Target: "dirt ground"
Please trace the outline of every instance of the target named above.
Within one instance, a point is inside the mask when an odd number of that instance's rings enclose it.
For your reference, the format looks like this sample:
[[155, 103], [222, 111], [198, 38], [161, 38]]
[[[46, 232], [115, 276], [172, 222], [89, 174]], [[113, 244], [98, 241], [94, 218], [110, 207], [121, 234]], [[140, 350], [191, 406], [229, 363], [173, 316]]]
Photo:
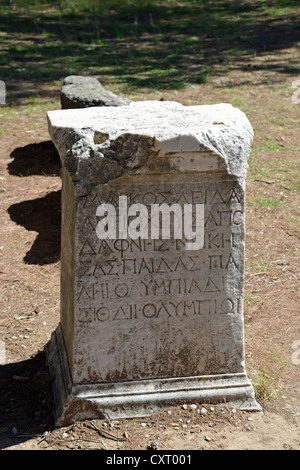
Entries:
[[[292, 84], [298, 77], [293, 74], [281, 74], [275, 69], [269, 72], [267, 81], [259, 64], [267, 55], [251, 58], [251, 65], [243, 74], [229, 71], [224, 84], [219, 77], [204, 85], [197, 85], [181, 90], [155, 92], [146, 90], [127, 96], [133, 100], [148, 99], [174, 100], [186, 104], [232, 103], [246, 113], [254, 129], [255, 137], [249, 163], [247, 186], [247, 217], [245, 279], [245, 325], [246, 367], [264, 411], [251, 413], [198, 403], [169, 408], [150, 417], [110, 422], [101, 420], [76, 422], [65, 428], [53, 429], [51, 383], [44, 361], [44, 347], [59, 321], [60, 277], [60, 166], [57, 153], [49, 139], [45, 111], [60, 108], [58, 87], [50, 91], [58, 96], [56, 100], [44, 99], [24, 106], [2, 107], [0, 111], [0, 165], [0, 340], [2, 364], [0, 368], [0, 448], [10, 450], [66, 450], [71, 449], [142, 450], [149, 449], [167, 451], [182, 449], [195, 450], [300, 450], [300, 329], [299, 325], [300, 235], [300, 203], [299, 168], [300, 132], [299, 123], [300, 105], [292, 101]], [[282, 50], [280, 60], [289, 60], [299, 54], [299, 49]]]

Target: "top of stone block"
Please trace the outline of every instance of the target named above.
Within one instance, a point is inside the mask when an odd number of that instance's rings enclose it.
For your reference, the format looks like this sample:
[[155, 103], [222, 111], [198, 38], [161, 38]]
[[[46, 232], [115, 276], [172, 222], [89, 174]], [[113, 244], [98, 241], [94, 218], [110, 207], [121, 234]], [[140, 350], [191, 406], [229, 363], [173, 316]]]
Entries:
[[97, 107], [80, 109], [49, 111], [48, 116], [49, 133], [60, 154], [62, 161], [74, 181], [86, 181], [104, 183], [129, 171], [142, 172], [146, 168], [152, 172], [167, 172], [224, 171], [231, 176], [246, 178], [247, 162], [253, 137], [253, 131], [251, 125], [243, 112], [229, 104], [185, 106], [176, 102], [152, 101], [132, 102], [127, 106], [113, 107]]

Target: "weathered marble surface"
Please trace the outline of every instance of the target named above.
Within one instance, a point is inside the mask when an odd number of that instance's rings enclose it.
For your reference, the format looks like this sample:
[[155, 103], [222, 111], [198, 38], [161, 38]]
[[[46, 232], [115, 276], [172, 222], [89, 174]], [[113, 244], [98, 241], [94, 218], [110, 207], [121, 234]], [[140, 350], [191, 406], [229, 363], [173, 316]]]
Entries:
[[60, 96], [62, 109], [70, 109], [91, 107], [100, 106], [123, 106], [131, 103], [128, 99], [117, 95], [105, 89], [97, 79], [93, 77], [72, 75], [65, 77], [61, 91]]
[[[56, 379], [57, 423], [61, 425], [75, 418], [143, 416], [171, 403], [194, 400], [216, 403], [224, 402], [247, 409], [258, 409], [251, 384], [245, 372], [243, 318], [244, 245], [244, 207], [247, 164], [253, 133], [250, 123], [242, 112], [227, 104], [187, 107], [171, 102], [140, 102], [117, 108], [112, 107], [48, 112], [50, 135], [61, 156], [63, 187], [62, 193], [61, 314], [60, 325], [47, 348], [49, 365]], [[183, 240], [120, 239], [100, 240], [96, 234], [97, 220], [96, 211], [99, 204], [110, 203], [117, 208], [119, 195], [127, 195], [129, 205], [139, 203], [149, 207], [153, 204], [204, 204], [204, 247], [198, 250], [186, 250]]]

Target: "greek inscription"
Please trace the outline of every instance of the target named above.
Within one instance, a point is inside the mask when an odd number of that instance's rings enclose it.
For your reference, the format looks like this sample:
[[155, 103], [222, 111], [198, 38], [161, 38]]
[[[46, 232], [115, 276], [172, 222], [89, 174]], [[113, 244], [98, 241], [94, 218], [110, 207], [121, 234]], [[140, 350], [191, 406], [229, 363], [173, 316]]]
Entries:
[[211, 209], [205, 218], [204, 227], [215, 227], [224, 226], [229, 227], [243, 224], [243, 213], [241, 210], [223, 209], [225, 210], [215, 209]]
[[167, 302], [157, 302], [159, 303], [148, 302], [143, 305], [134, 303], [125, 305], [121, 305], [115, 308], [109, 308], [106, 306], [94, 306], [83, 308], [79, 308], [79, 323], [84, 324], [89, 324], [95, 322], [120, 321], [125, 320], [154, 319], [165, 318], [171, 320], [177, 318], [183, 318], [189, 316], [218, 315], [233, 315], [240, 314], [241, 299], [239, 297], [237, 300], [230, 298], [221, 299], [217, 298], [199, 298], [194, 300], [183, 300], [176, 303], [171, 301]]
[[87, 285], [81, 283], [78, 287], [78, 294], [76, 299], [78, 302], [97, 301], [104, 299], [123, 299], [134, 298], [134, 299], [152, 296], [157, 297], [164, 296], [189, 295], [196, 295], [202, 293], [225, 292], [225, 281], [224, 276], [209, 277], [200, 279], [196, 278], [187, 279], [183, 278], [165, 279], [151, 279], [144, 278], [137, 281], [128, 281], [120, 282], [115, 285], [108, 281], [102, 282], [97, 282]]
[[213, 268], [224, 269], [228, 269], [228, 267], [232, 265], [237, 269], [239, 269], [239, 265], [231, 253], [229, 256], [221, 254], [216, 254], [214, 255], [208, 255], [209, 261], [209, 269], [215, 269]]
[[[236, 187], [234, 188], [210, 189], [210, 188], [183, 190], [178, 194], [174, 193], [174, 188], [169, 188], [164, 191], [148, 191], [144, 193], [127, 191], [128, 201], [130, 205], [141, 203], [146, 205], [168, 203], [191, 204], [205, 204], [216, 205], [234, 203], [242, 203], [242, 197], [240, 188]], [[123, 191], [123, 187], [120, 189], [116, 188], [116, 192], [105, 194], [99, 193], [95, 193], [82, 198], [81, 203], [83, 208], [87, 207], [96, 206], [103, 204], [110, 204], [117, 205], [118, 201], [118, 196]]]
[[[156, 252], [162, 252], [181, 251], [184, 247], [184, 240], [137, 240], [117, 239], [113, 241], [107, 240], [101, 240], [98, 245], [96, 244], [93, 245], [90, 240], [86, 239], [82, 244], [79, 253], [81, 263], [88, 255], [107, 254], [111, 254], [113, 253], [125, 259], [130, 254], [138, 255], [139, 253]], [[241, 236], [239, 232], [226, 233], [224, 232], [212, 231], [204, 235], [204, 249], [223, 249], [227, 247], [234, 248], [238, 246], [241, 239]]]
[[[211, 315], [233, 315], [241, 313], [242, 299], [226, 296], [227, 277], [232, 269], [239, 270], [241, 262], [235, 248], [242, 247], [244, 216], [242, 203], [243, 193], [240, 188], [227, 185], [220, 189], [204, 187], [190, 190], [175, 191], [172, 186], [164, 191], [149, 190], [145, 192], [127, 191], [128, 205], [137, 207], [142, 204], [146, 206], [168, 204], [171, 210], [175, 205], [194, 204], [205, 204], [204, 221], [204, 242], [202, 250], [196, 251], [192, 254], [185, 252], [185, 239], [172, 237], [164, 239], [159, 233], [159, 238], [138, 237], [122, 237], [123, 221], [118, 219], [116, 227], [119, 237], [114, 239], [100, 239], [96, 236], [97, 218], [89, 215], [101, 204], [113, 204], [117, 209], [115, 214], [119, 214], [119, 195], [124, 195], [122, 187], [115, 192], [99, 193], [89, 196], [78, 202], [88, 209], [82, 219], [79, 236], [80, 244], [79, 253], [77, 299], [79, 311], [79, 323], [86, 326], [95, 323], [132, 321], [136, 320], [153, 321], [164, 319], [170, 321], [180, 318], [193, 317], [203, 317]], [[138, 215], [129, 211], [129, 227], [138, 235], [140, 229]], [[198, 223], [193, 212], [190, 218], [193, 229]], [[170, 211], [171, 229], [172, 234], [175, 227], [175, 221]], [[152, 220], [147, 213], [148, 224]]]
[[93, 224], [88, 216], [84, 219], [84, 221], [82, 225], [81, 230], [86, 230], [87, 228], [92, 230], [93, 232], [95, 229], [96, 224]]

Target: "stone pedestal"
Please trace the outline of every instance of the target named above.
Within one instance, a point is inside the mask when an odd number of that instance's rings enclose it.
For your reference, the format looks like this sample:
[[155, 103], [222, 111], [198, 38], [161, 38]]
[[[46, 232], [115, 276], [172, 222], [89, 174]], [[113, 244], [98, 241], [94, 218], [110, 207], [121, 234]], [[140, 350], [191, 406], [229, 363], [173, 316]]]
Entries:
[[[248, 410], [258, 410], [252, 386], [245, 372], [243, 318], [244, 241], [244, 207], [247, 160], [253, 135], [251, 125], [243, 113], [227, 104], [187, 107], [171, 102], [138, 102], [127, 106], [54, 111], [48, 113], [49, 133], [62, 159], [62, 181], [61, 314], [60, 324], [47, 347], [48, 363], [54, 378], [54, 396], [56, 404], [56, 423], [61, 426], [75, 419], [138, 417], [148, 415], [163, 407], [184, 402], [221, 403]], [[194, 234], [198, 231], [195, 221], [203, 225], [203, 235], [194, 246], [183, 225], [181, 238], [175, 235], [176, 220], [170, 211], [170, 234], [150, 230], [153, 219], [152, 207], [182, 210], [183, 222], [185, 209], [191, 208]], [[116, 236], [99, 237], [107, 207], [116, 209]], [[137, 224], [141, 214], [137, 209], [148, 211], [148, 233]], [[202, 218], [197, 219], [197, 208], [203, 209]], [[127, 219], [117, 217], [126, 210]], [[140, 237], [131, 235], [139, 231]]]

